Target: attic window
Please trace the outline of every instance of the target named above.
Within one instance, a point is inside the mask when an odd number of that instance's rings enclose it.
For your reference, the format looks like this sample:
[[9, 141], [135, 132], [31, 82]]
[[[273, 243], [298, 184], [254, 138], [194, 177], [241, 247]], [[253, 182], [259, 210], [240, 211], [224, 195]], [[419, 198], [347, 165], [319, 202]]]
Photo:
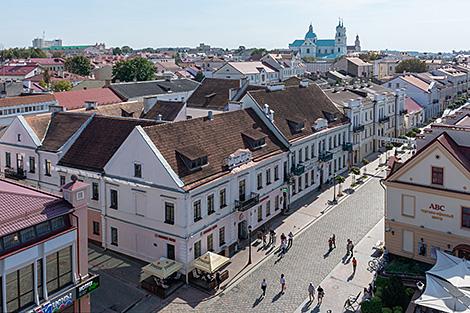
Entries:
[[186, 167], [191, 171], [197, 170], [207, 165], [208, 163], [208, 157], [206, 152], [201, 149], [198, 146], [192, 145], [176, 150]]
[[325, 118], [329, 123], [332, 122], [336, 121], [337, 119], [336, 115], [334, 113], [323, 111], [323, 114]]
[[296, 120], [287, 120], [289, 127], [293, 133], [298, 133], [302, 132], [303, 129], [304, 131], [305, 125], [304, 121]]
[[265, 142], [266, 135], [260, 131], [255, 129], [249, 129], [251, 130], [244, 131], [242, 134], [244, 140], [246, 145], [249, 149], [254, 150], [259, 149], [266, 145], [266, 140]]

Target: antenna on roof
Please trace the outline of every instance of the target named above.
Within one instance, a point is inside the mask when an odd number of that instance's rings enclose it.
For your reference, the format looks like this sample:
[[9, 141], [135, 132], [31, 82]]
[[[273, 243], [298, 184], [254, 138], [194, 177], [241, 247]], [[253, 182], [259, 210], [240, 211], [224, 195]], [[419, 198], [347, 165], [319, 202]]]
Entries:
[[45, 31], [43, 29], [43, 40], [45, 40]]

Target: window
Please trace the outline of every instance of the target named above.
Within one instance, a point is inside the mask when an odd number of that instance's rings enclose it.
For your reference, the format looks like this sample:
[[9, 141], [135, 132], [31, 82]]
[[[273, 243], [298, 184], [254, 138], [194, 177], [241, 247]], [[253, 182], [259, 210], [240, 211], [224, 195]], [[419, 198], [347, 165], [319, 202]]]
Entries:
[[11, 168], [11, 153], [9, 152], [5, 152], [5, 165], [7, 168]]
[[172, 244], [167, 243], [167, 258], [171, 260], [175, 260], [175, 246]]
[[266, 203], [266, 216], [270, 216], [271, 212], [271, 203], [269, 199]]
[[194, 253], [194, 257], [195, 259], [199, 257], [200, 255], [201, 257], [201, 241], [196, 241], [198, 242], [195, 242], [193, 247]]
[[261, 222], [263, 220], [262, 207], [263, 206], [259, 205], [257, 210], [258, 222]]
[[100, 235], [100, 223], [95, 221], [93, 221], [93, 235]]
[[219, 227], [219, 247], [223, 246], [225, 243], [225, 227], [221, 227], [220, 229]]
[[403, 236], [402, 234], [403, 240], [402, 247], [403, 251], [411, 253], [413, 253], [414, 249], [413, 245], [414, 239], [414, 233], [410, 231], [404, 230], [403, 231]]
[[51, 161], [46, 159], [45, 162], [45, 175], [47, 176], [51, 176]]
[[21, 134], [18, 134], [17, 137], [17, 141], [20, 142], [21, 142]]
[[111, 227], [111, 245], [119, 246], [118, 245], [118, 232], [117, 228], [113, 227]]
[[402, 204], [402, 208], [401, 212], [403, 216], [411, 217], [415, 217], [415, 212], [416, 200], [414, 196], [408, 195], [402, 195], [402, 199], [401, 204]]
[[298, 155], [299, 163], [302, 163], [303, 161], [302, 149], [299, 149], [298, 151]]
[[174, 209], [174, 203], [169, 202], [165, 202], [165, 223], [173, 225], [174, 223], [175, 214]]
[[98, 183], [94, 182], [92, 182], [92, 200], [99, 200], [99, 188]]
[[312, 169], [310, 173], [311, 174], [310, 176], [311, 184], [313, 185], [315, 182], [315, 173], [313, 169]]
[[257, 188], [258, 190], [262, 189], [263, 185], [262, 187], [262, 173], [258, 173], [257, 176]]
[[207, 251], [209, 251], [213, 252], [213, 233], [212, 233], [207, 236]]
[[441, 185], [443, 185], [443, 172], [445, 170], [441, 167], [434, 167], [433, 165], [432, 170], [432, 184]]
[[266, 185], [270, 185], [271, 183], [271, 169], [267, 169], [266, 172]]
[[214, 194], [211, 194], [207, 196], [207, 210], [209, 216], [215, 212], [214, 201]]
[[274, 168], [274, 181], [280, 180], [279, 179], [279, 167], [277, 164]]
[[34, 239], [35, 237], [35, 231], [34, 227], [30, 227], [20, 231], [20, 235], [21, 241], [22, 243], [26, 243]]
[[110, 208], [118, 210], [118, 191], [113, 189], [110, 189]]
[[142, 165], [138, 163], [134, 163], [134, 177], [141, 178], [142, 178]]
[[29, 157], [29, 172], [31, 173], [35, 173], [35, 167], [36, 169], [35, 162], [35, 158], [33, 157]]
[[245, 180], [241, 180], [239, 183], [239, 201], [243, 201], [245, 200], [246, 184]]
[[66, 185], [65, 184], [65, 180], [66, 180], [65, 176], [61, 175], [60, 176], [60, 186]]
[[275, 210], [276, 212], [279, 208], [280, 203], [278, 202], [280, 202], [280, 198], [279, 195], [276, 195], [275, 200]]
[[308, 186], [308, 173], [309, 172], [305, 173], [305, 188], [308, 188], [309, 184]]
[[33, 270], [34, 272], [33, 264], [30, 264], [16, 271], [10, 273], [6, 275], [6, 296], [7, 312], [16, 312], [21, 310], [21, 309], [34, 304], [34, 279]]
[[309, 150], [308, 152], [309, 147], [307, 145], [305, 148], [305, 152], [304, 150], [305, 154], [304, 159], [307, 161], [309, 158]]
[[193, 203], [194, 212], [194, 222], [196, 222], [202, 219], [201, 214], [201, 202], [202, 201], [198, 200]]
[[221, 209], [227, 206], [226, 201], [226, 189], [224, 188], [219, 191], [219, 203], [220, 209]]
[[302, 190], [302, 176], [299, 176], [298, 179], [298, 192], [301, 192]]
[[462, 227], [466, 228], [470, 228], [470, 208], [468, 207], [462, 207]]
[[53, 218], [51, 221], [51, 230], [54, 231], [60, 230], [66, 226], [65, 217], [66, 216], [58, 216], [60, 217]]
[[51, 294], [67, 285], [72, 284], [72, 254], [71, 247], [67, 247], [55, 253], [51, 254], [46, 257], [46, 283], [48, 294]]
[[315, 146], [313, 143], [310, 150], [311, 158], [313, 159], [314, 158], [315, 150]]

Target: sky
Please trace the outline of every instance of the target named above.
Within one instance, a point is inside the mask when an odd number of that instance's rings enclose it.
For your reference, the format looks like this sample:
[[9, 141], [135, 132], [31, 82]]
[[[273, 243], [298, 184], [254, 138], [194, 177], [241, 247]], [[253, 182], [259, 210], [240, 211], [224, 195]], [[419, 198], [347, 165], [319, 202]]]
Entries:
[[233, 48], [243, 45], [247, 47], [286, 48], [293, 40], [303, 38], [311, 22], [319, 39], [334, 38], [335, 28], [341, 16], [347, 30], [348, 44], [352, 46], [356, 34], [360, 35], [362, 49], [371, 50], [387, 49], [398, 50], [439, 52], [470, 49], [470, 0], [256, 0], [82, 0], [78, 1], [50, 0], [28, 0], [16, 1], [0, 0], [8, 3], [8, 14], [2, 14], [2, 26], [0, 30], [0, 47], [31, 46], [32, 38], [41, 37], [44, 30], [46, 39], [61, 38], [64, 45], [104, 43], [108, 46], [119, 46], [128, 45], [134, 48], [155, 47], [193, 47], [202, 42], [216, 47]]

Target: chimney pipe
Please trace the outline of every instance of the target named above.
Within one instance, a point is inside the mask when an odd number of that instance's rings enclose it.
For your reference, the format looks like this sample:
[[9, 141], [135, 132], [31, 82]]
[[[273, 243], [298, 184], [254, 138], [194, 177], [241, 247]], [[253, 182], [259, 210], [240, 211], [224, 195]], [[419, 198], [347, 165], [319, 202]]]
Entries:
[[208, 120], [212, 121], [213, 119], [213, 112], [212, 111], [208, 111], [208, 115], [207, 116]]

